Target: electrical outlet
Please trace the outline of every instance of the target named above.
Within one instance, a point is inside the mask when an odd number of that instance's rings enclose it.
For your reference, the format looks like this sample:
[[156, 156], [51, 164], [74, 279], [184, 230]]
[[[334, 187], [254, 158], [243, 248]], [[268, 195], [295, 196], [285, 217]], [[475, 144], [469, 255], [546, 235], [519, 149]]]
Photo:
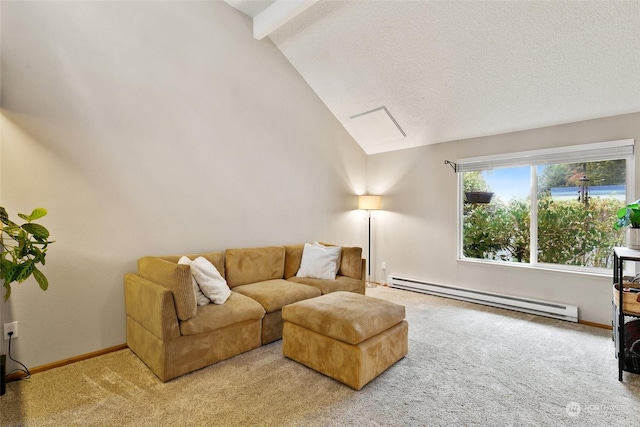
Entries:
[[386, 263], [387, 262], [383, 261], [381, 263], [381, 269], [385, 270], [386, 268]]
[[4, 340], [9, 340], [9, 332], [13, 332], [11, 339], [14, 339], [18, 337], [18, 323], [19, 322], [15, 321], [13, 322], [4, 324]]

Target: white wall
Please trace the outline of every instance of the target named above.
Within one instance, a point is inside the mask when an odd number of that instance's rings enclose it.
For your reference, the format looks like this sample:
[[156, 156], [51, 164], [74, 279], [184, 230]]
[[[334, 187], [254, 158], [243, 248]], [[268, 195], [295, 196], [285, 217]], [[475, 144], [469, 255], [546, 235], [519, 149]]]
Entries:
[[41, 222], [49, 228], [56, 243], [50, 247], [44, 270], [51, 284], [47, 293], [39, 290], [33, 279], [14, 287], [11, 299], [2, 305], [2, 322], [19, 321], [19, 336], [12, 350], [14, 357], [32, 367], [125, 343], [123, 274], [135, 270], [135, 260], [146, 254], [171, 254], [322, 240], [348, 245], [366, 245], [366, 230], [356, 207], [356, 194], [365, 191], [366, 156], [269, 40], [254, 41], [250, 19], [223, 2], [1, 2], [2, 72], [0, 202], [13, 215], [43, 206], [51, 212]]
[[[602, 324], [611, 324], [611, 276], [600, 276], [525, 268], [506, 265], [490, 265], [456, 261], [456, 212], [457, 190], [456, 175], [444, 161], [477, 156], [631, 138], [640, 143], [640, 113], [636, 113], [508, 134], [451, 142], [382, 154], [369, 156], [367, 163], [368, 186], [371, 191], [383, 195], [383, 211], [376, 212], [375, 252], [372, 256], [378, 281], [384, 280], [380, 262], [386, 261], [387, 273], [425, 280], [434, 283], [445, 284], [579, 305], [579, 319]], [[638, 178], [640, 174], [636, 174], [636, 199], [640, 190]], [[640, 160], [636, 155], [636, 171]]]

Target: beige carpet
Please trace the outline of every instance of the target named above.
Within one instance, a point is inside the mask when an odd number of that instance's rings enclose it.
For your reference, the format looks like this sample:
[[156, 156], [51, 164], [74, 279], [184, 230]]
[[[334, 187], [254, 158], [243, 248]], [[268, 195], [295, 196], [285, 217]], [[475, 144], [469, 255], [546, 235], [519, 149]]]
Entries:
[[383, 287], [367, 290], [367, 294], [405, 304], [409, 323], [409, 354], [358, 392], [281, 356], [280, 341], [163, 384], [128, 349], [34, 375], [30, 380], [8, 384], [7, 394], [0, 398], [0, 425], [5, 426], [443, 426], [631, 426], [640, 424], [640, 376], [624, 373], [624, 382], [618, 382], [611, 331]]

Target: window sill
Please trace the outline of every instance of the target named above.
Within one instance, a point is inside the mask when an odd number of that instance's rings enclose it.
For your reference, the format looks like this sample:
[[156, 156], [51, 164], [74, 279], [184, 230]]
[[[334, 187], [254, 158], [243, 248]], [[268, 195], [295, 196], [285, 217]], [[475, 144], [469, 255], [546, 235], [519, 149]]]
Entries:
[[605, 278], [612, 278], [612, 269], [605, 269], [584, 267], [579, 269], [568, 266], [558, 266], [550, 264], [535, 264], [511, 263], [498, 261], [474, 259], [470, 258], [458, 258], [456, 262], [464, 264], [473, 264], [501, 268], [511, 268], [528, 270], [549, 272], [569, 275], [574, 277], [577, 276], [581, 276]]

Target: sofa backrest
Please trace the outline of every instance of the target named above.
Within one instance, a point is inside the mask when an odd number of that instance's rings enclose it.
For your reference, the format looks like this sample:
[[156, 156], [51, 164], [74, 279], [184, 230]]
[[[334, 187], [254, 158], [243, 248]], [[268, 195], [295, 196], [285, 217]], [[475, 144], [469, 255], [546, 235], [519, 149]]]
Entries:
[[[350, 277], [356, 279], [362, 279], [362, 248], [358, 247], [341, 247], [341, 253], [339, 263], [338, 275]], [[300, 268], [304, 246], [303, 243], [298, 245], [289, 245], [285, 246], [285, 257], [284, 278], [288, 279], [296, 275]], [[326, 246], [336, 246], [331, 244], [321, 243]]]
[[245, 284], [275, 279], [282, 279], [284, 275], [285, 246], [273, 246], [271, 247], [227, 249], [225, 253], [225, 268], [227, 284], [231, 288]]
[[[197, 305], [193, 288], [191, 270], [188, 265], [179, 265], [177, 263], [181, 256], [165, 256], [161, 257], [153, 256], [149, 256], [138, 259], [138, 274], [142, 277], [166, 288], [172, 292], [177, 315], [180, 320], [186, 320], [194, 316], [197, 311]], [[209, 260], [224, 277], [224, 254], [221, 252], [213, 252], [211, 253], [196, 254], [186, 255], [192, 260], [200, 256]]]
[[295, 276], [299, 269], [300, 269], [304, 244], [297, 245], [289, 245], [285, 246], [285, 256], [284, 279], [288, 279]]
[[342, 247], [341, 253], [340, 266], [338, 271], [338, 275], [350, 277], [356, 279], [362, 279], [362, 248], [358, 247]]
[[[203, 257], [213, 264], [221, 275], [225, 278], [225, 271], [224, 252], [207, 252], [209, 253], [193, 254], [188, 254], [186, 255], [189, 259], [194, 260], [198, 257]], [[183, 256], [181, 254], [176, 256], [164, 256], [160, 257], [160, 258], [177, 264], [178, 260]]]

